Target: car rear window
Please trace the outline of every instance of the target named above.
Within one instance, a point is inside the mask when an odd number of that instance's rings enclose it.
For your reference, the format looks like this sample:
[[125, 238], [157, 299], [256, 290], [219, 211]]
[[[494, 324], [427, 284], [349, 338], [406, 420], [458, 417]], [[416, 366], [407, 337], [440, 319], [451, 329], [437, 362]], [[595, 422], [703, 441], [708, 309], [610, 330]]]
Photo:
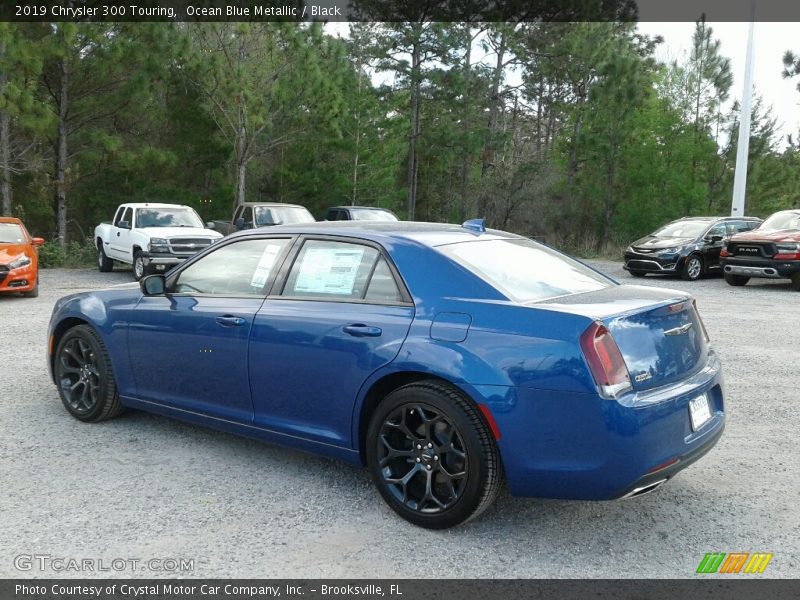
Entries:
[[575, 260], [544, 246], [526, 239], [509, 239], [505, 240], [477, 240], [439, 246], [435, 248], [500, 291], [510, 299], [522, 303], [536, 302], [562, 296], [598, 290], [615, 285], [613, 281]]

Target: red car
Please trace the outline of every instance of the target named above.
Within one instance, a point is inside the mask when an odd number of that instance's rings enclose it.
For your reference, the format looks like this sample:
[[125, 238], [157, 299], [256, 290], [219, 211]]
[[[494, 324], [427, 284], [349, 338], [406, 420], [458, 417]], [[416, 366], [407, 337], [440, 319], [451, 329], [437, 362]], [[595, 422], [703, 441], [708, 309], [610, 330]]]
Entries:
[[10, 292], [21, 293], [28, 297], [37, 297], [39, 285], [38, 274], [38, 259], [37, 248], [45, 243], [42, 238], [32, 238], [21, 221], [17, 218], [5, 217], [0, 217], [0, 293]]

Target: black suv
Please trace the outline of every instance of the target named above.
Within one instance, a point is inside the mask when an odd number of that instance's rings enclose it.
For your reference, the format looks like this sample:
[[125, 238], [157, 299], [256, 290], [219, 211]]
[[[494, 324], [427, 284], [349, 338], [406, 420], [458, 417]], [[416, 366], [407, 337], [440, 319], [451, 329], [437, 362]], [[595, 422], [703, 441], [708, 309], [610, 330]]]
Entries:
[[752, 230], [760, 224], [762, 220], [751, 217], [688, 217], [671, 222], [653, 233], [634, 242], [624, 252], [624, 268], [634, 276], [641, 277], [648, 273], [677, 274], [688, 280], [696, 280], [709, 271], [720, 271], [720, 253], [729, 238], [735, 234]]
[[353, 220], [362, 221], [399, 221], [398, 217], [391, 211], [386, 208], [358, 206], [340, 206], [328, 208], [323, 219], [329, 221]]

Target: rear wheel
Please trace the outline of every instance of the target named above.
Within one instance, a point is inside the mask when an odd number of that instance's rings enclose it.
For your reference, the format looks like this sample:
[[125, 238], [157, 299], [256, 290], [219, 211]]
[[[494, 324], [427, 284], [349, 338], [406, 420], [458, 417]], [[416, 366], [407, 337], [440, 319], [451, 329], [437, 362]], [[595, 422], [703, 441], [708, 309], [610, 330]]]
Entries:
[[386, 502], [402, 517], [414, 524], [431, 529], [441, 529], [458, 525], [476, 517], [493, 502], [500, 488], [502, 469], [498, 449], [488, 426], [476, 407], [458, 391], [437, 381], [426, 381], [406, 385], [389, 394], [375, 410], [368, 429], [366, 454], [368, 465], [376, 486]]
[[683, 279], [691, 281], [695, 281], [701, 277], [703, 273], [703, 261], [701, 257], [697, 255], [690, 255], [686, 260], [681, 274]]
[[791, 278], [791, 285], [792, 289], [796, 291], [800, 291], [800, 273], [795, 273]]
[[743, 286], [747, 284], [750, 278], [746, 276], [725, 273], [724, 278], [727, 283], [732, 286]]
[[98, 267], [100, 272], [108, 272], [112, 271], [113, 267], [113, 260], [107, 257], [102, 246], [102, 242], [98, 242]]
[[112, 418], [122, 413], [124, 408], [120, 403], [109, 354], [98, 334], [89, 325], [78, 325], [67, 331], [59, 342], [55, 356], [54, 371], [59, 394], [65, 407], [71, 415], [82, 421], [97, 422]]

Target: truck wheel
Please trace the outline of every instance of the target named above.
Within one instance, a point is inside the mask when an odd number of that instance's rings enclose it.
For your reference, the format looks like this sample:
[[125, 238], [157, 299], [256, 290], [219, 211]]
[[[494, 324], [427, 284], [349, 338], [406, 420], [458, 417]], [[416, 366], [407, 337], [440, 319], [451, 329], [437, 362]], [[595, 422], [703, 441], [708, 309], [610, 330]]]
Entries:
[[724, 278], [727, 283], [732, 286], [743, 286], [747, 284], [750, 278], [746, 276], [725, 273]]
[[113, 270], [113, 260], [107, 257], [104, 251], [102, 246], [102, 242], [99, 242], [98, 247], [98, 267], [100, 272], [109, 272]]
[[686, 260], [681, 274], [683, 279], [690, 281], [696, 281], [703, 275], [703, 261], [701, 257], [697, 255], [690, 255]]
[[139, 250], [134, 253], [133, 267], [133, 271], [136, 281], [140, 280], [147, 274], [146, 272], [147, 270], [144, 263], [144, 258]]
[[795, 291], [800, 291], [800, 273], [795, 273], [791, 278], [791, 288]]

